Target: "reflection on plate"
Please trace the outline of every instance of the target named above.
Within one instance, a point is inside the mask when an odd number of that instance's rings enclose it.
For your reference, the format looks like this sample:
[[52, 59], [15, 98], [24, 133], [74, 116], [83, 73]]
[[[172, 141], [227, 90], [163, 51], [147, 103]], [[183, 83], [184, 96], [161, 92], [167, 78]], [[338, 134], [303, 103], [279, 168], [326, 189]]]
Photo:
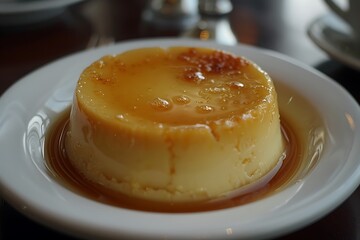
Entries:
[[[255, 239], [276, 237], [296, 230], [315, 221], [331, 211], [340, 204], [356, 189], [360, 182], [360, 131], [357, 125], [360, 121], [360, 107], [345, 90], [330, 79], [313, 69], [277, 53], [243, 45], [227, 46], [208, 41], [177, 39], [150, 39], [122, 43], [78, 53], [49, 64], [23, 78], [10, 88], [0, 99], [0, 189], [3, 198], [26, 216], [54, 229], [83, 237], [107, 239], [121, 238], [132, 239]], [[173, 46], [175, 45], [201, 46], [217, 48], [245, 56], [262, 66], [279, 84], [287, 85], [312, 103], [324, 120], [325, 144], [322, 155], [318, 163], [306, 177], [267, 198], [242, 206], [226, 209], [206, 212], [187, 214], [152, 213], [119, 208], [93, 201], [71, 191], [55, 181], [49, 174], [44, 163], [42, 144], [49, 125], [59, 114], [71, 104], [73, 91], [79, 75], [83, 69], [95, 60], [106, 54], [118, 53], [133, 48], [152, 46]]]
[[65, 7], [84, 0], [9, 0], [7, 1], [0, 1], [0, 26], [10, 26], [40, 22], [59, 15], [64, 11]]
[[335, 59], [353, 68], [360, 70], [360, 43], [356, 43], [352, 32], [348, 25], [340, 19], [332, 14], [328, 14], [320, 17], [312, 22], [308, 28], [308, 33], [309, 37], [313, 40], [313, 42]]

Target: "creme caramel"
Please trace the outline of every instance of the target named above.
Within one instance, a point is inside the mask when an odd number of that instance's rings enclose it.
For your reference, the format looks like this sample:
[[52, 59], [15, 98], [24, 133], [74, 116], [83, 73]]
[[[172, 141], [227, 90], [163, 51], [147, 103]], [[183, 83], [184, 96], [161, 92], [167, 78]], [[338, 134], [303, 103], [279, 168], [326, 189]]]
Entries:
[[247, 59], [214, 49], [181, 47], [169, 48], [144, 48], [129, 51], [112, 56], [105, 56], [92, 64], [82, 72], [75, 91], [69, 122], [69, 128], [65, 138], [65, 148], [71, 164], [88, 181], [101, 185], [106, 189], [132, 197], [163, 202], [189, 202], [218, 198], [259, 180], [275, 167], [285, 151], [284, 141], [281, 129], [276, 90], [270, 77], [255, 64]]

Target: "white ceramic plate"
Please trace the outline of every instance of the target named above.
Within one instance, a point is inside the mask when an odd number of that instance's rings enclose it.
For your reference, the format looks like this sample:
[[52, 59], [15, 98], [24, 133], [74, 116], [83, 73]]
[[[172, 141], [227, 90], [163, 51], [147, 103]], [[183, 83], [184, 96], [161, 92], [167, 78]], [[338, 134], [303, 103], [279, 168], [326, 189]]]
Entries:
[[337, 60], [346, 65], [358, 70], [360, 70], [360, 52], [359, 43], [356, 42], [351, 29], [343, 20], [332, 14], [326, 14], [316, 19], [309, 25], [308, 30], [308, 34], [314, 43], [324, 51], [331, 57]]
[[[313, 69], [278, 53], [241, 45], [235, 46], [225, 46], [214, 43], [197, 40], [175, 39], [150, 39], [121, 43], [72, 55], [49, 64], [23, 78], [10, 88], [0, 99], [0, 184], [2, 197], [21, 212], [32, 219], [52, 228], [75, 236], [106, 239], [126, 237], [128, 239], [253, 239], [276, 237], [296, 230], [317, 220], [337, 207], [356, 189], [360, 182], [360, 127], [360, 107], [347, 92], [332, 80]], [[307, 176], [278, 193], [264, 199], [243, 206], [208, 212], [176, 214], [143, 212], [119, 208], [99, 203], [83, 197], [65, 188], [50, 176], [44, 164], [43, 149], [44, 134], [47, 130], [50, 123], [66, 108], [71, 104], [74, 87], [81, 71], [93, 61], [106, 54], [119, 53], [128, 49], [149, 46], [171, 46], [174, 45], [205, 46], [223, 49], [248, 58], [259, 64], [277, 81], [289, 86], [312, 103], [324, 120], [325, 142], [324, 149], [317, 165]]]
[[43, 21], [56, 16], [62, 13], [64, 9], [68, 6], [79, 2], [84, 0], [0, 0], [0, 26], [12, 26], [17, 25], [28, 24]]

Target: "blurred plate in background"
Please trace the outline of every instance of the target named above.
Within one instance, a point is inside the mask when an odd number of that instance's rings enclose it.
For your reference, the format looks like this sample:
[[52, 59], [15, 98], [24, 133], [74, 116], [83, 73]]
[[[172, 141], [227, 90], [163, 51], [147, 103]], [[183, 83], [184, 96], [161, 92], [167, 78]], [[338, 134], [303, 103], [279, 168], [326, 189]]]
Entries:
[[12, 26], [28, 24], [39, 22], [52, 18], [61, 14], [65, 9], [69, 5], [77, 3], [84, 0], [34, 0], [30, 1], [22, 0], [2, 0], [0, 3], [0, 26]]

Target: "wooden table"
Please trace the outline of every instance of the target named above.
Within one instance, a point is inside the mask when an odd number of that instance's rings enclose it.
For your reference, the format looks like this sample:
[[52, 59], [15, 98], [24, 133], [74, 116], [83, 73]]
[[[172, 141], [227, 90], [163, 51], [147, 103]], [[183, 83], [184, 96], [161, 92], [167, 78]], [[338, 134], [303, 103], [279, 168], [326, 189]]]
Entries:
[[[73, 53], [104, 44], [142, 38], [157, 37], [172, 37], [181, 35], [184, 29], [150, 26], [142, 21], [142, 13], [146, 5], [146, 1], [142, 0], [122, 1], [112, 0], [88, 0], [69, 6], [61, 15], [43, 22], [28, 25], [16, 26], [0, 26], [0, 95], [4, 92], [14, 83], [30, 72], [50, 62]], [[312, 42], [306, 34], [306, 29], [310, 22], [329, 11], [321, 1], [305, 0], [257, 0], [253, 1], [237, 0], [233, 2], [234, 9], [228, 17], [234, 34], [239, 42], [260, 47], [274, 50], [296, 59], [321, 71], [343, 86], [360, 102], [360, 91], [355, 85], [360, 79], [360, 72], [330, 58], [316, 46]], [[305, 239], [337, 239], [360, 240], [360, 187], [355, 192], [342, 204], [332, 212], [320, 220], [302, 229], [278, 239], [284, 240]], [[1, 239], [19, 239], [23, 236], [30, 236], [35, 239], [42, 238], [52, 239], [59, 236], [66, 240], [74, 238], [61, 234], [32, 221], [20, 214], [7, 203], [3, 202], [1, 206]]]

